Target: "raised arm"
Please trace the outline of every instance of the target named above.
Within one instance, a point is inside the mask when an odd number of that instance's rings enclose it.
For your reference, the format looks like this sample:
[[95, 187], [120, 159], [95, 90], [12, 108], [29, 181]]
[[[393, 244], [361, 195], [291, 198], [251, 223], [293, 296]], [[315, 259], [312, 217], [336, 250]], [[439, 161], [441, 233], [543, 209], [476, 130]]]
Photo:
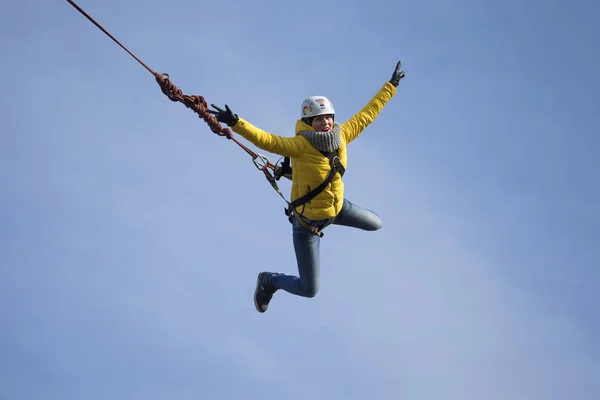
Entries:
[[226, 110], [222, 110], [214, 105], [211, 106], [218, 111], [209, 110], [210, 113], [214, 114], [219, 122], [226, 123], [234, 131], [261, 149], [284, 156], [291, 157], [296, 157], [305, 151], [306, 142], [297, 136], [293, 137], [285, 137], [269, 133], [253, 125], [236, 114], [234, 114], [226, 104]]
[[239, 118], [236, 124], [232, 126], [232, 130], [245, 138], [261, 149], [284, 156], [291, 157], [296, 157], [303, 153], [306, 142], [302, 138], [297, 136], [293, 137], [284, 137], [270, 133], [256, 127], [242, 118]]
[[403, 71], [400, 71], [401, 66], [401, 62], [398, 62], [391, 79], [383, 85], [375, 96], [356, 114], [342, 125], [342, 132], [345, 137], [346, 142], [349, 143], [357, 138], [362, 131], [375, 120], [385, 105], [396, 93], [396, 89], [400, 81], [405, 75]]

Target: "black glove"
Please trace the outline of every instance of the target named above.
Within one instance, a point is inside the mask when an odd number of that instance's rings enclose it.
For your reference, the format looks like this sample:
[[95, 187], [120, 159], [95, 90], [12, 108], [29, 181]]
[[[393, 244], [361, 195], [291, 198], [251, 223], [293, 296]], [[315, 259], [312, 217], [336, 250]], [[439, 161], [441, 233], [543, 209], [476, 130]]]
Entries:
[[399, 61], [392, 76], [392, 77], [389, 82], [393, 84], [396, 87], [398, 87], [400, 80], [405, 77], [405, 75], [404, 71], [400, 71], [401, 65], [401, 61]]
[[221, 109], [213, 104], [210, 105], [218, 111], [214, 111], [209, 109], [208, 112], [214, 115], [219, 122], [227, 124], [230, 127], [234, 126], [238, 121], [239, 118], [237, 114], [234, 114], [231, 110], [228, 105], [225, 105], [226, 110]]

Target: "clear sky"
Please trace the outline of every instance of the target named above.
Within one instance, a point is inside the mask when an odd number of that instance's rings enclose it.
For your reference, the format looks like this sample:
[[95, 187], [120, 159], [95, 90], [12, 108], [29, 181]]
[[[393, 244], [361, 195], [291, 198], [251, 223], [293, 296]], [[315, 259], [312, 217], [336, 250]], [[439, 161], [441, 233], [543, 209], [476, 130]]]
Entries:
[[[202, 94], [209, 103], [228, 104], [234, 112], [269, 132], [291, 137], [303, 98], [320, 93], [332, 99], [340, 123], [358, 111], [391, 76], [397, 61], [402, 60], [406, 77], [378, 119], [350, 146], [345, 182], [347, 199], [378, 212], [385, 224], [379, 232], [365, 232], [339, 227], [328, 228], [321, 244], [321, 286], [317, 298], [307, 299], [278, 292], [266, 314], [256, 313], [252, 299], [256, 275], [261, 270], [297, 273], [289, 225], [283, 212], [284, 204], [246, 154], [232, 142], [217, 136], [190, 110], [165, 98], [152, 75], [66, 1], [3, 2], [0, 8], [0, 71], [2, 75], [0, 147], [0, 400], [247, 399], [591, 400], [600, 398], [600, 323], [597, 284], [600, 277], [599, 56], [598, 4], [591, 1], [349, 1], [343, 2], [221, 1], [80, 1], [76, 2], [154, 70], [167, 73], [186, 94]], [[274, 163], [280, 156], [263, 152]], [[289, 197], [289, 182], [281, 183]]]

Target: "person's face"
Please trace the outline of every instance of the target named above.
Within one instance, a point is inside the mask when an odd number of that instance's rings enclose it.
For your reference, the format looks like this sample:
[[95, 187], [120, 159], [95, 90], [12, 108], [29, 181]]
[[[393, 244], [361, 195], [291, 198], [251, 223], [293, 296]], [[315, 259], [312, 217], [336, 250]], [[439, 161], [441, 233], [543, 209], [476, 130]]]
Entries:
[[332, 130], [334, 121], [332, 115], [330, 114], [326, 114], [328, 115], [320, 115], [313, 117], [312, 123], [312, 127], [317, 131], [328, 132]]

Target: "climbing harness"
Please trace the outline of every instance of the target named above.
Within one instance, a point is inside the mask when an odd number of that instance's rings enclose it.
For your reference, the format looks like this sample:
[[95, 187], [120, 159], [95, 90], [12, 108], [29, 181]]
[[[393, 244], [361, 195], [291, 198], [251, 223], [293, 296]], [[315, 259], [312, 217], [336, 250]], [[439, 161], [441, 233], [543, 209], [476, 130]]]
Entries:
[[296, 208], [303, 205], [311, 200], [324, 190], [332, 181], [338, 172], [342, 178], [345, 172], [345, 168], [341, 163], [337, 148], [335, 151], [329, 152], [320, 152], [329, 159], [331, 169], [329, 174], [325, 180], [318, 186], [314, 189], [290, 203], [288, 201], [288, 206], [284, 211], [291, 223], [294, 216], [304, 228], [322, 237], [323, 235], [323, 230], [329, 225], [335, 221], [335, 217], [328, 218], [323, 225], [315, 226], [313, 222], [307, 219], [300, 213], [296, 212]]
[[335, 218], [329, 218], [323, 226], [316, 226], [309, 220], [295, 210], [313, 199], [327, 187], [332, 181], [338, 172], [342, 178], [345, 172], [345, 169], [340, 160], [337, 150], [330, 152], [320, 152], [329, 160], [331, 169], [328, 176], [319, 186], [291, 202], [288, 201], [282, 193], [278, 186], [277, 181], [284, 176], [291, 180], [292, 169], [289, 157], [285, 157], [281, 167], [276, 167], [275, 174], [265, 173], [266, 178], [274, 189], [283, 199], [288, 204], [284, 211], [287, 216], [290, 223], [292, 223], [294, 216], [302, 226], [312, 232], [322, 237], [324, 228], [332, 223]]
[[[324, 228], [332, 223], [335, 219], [335, 217], [327, 219], [323, 225], [318, 226], [314, 225], [314, 221], [309, 220], [295, 210], [313, 199], [327, 187], [332, 181], [338, 172], [342, 178], [345, 172], [345, 168], [341, 163], [337, 149], [331, 152], [321, 152], [329, 161], [331, 169], [327, 177], [319, 186], [291, 202], [287, 201], [282, 195], [288, 206], [283, 210], [288, 217], [289, 222], [292, 223], [294, 216], [302, 226], [312, 232], [322, 237]], [[277, 171], [272, 179], [267, 178], [275, 190], [280, 193], [279, 189], [276, 182], [283, 176], [289, 177], [292, 173], [292, 169], [289, 157], [285, 157], [281, 167], [278, 167]]]
[[[321, 236], [324, 226], [316, 227], [308, 220], [300, 214], [295, 209], [311, 200], [328, 186], [338, 171], [342, 177], [345, 171], [340, 161], [337, 151], [329, 153], [322, 154], [329, 159], [332, 169], [325, 181], [313, 190], [292, 202], [287, 201], [277, 184], [282, 177], [292, 180], [292, 170], [289, 157], [285, 157], [281, 167], [272, 164], [266, 156], [255, 152], [234, 138], [230, 129], [222, 126], [215, 116], [208, 112], [208, 104], [204, 97], [199, 95], [186, 95], [175, 85], [171, 81], [168, 73], [157, 73], [138, 58], [72, 0], [66, 0], [76, 9], [121, 47], [152, 74], [164, 94], [173, 102], [180, 102], [193, 111], [207, 123], [213, 133], [231, 140], [237, 144], [250, 155], [256, 168], [262, 171], [271, 185], [289, 206], [284, 211], [291, 223], [294, 215], [304, 227]], [[334, 219], [330, 219], [325, 226], [331, 223]]]

